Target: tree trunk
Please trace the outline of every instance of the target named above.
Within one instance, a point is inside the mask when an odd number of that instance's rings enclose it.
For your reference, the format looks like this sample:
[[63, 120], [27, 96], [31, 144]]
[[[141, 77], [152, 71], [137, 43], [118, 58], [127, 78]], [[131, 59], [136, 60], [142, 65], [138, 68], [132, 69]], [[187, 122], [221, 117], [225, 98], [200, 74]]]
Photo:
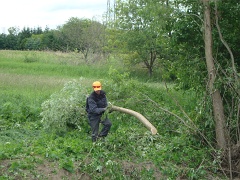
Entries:
[[213, 106], [213, 112], [215, 123], [216, 138], [217, 144], [220, 149], [226, 150], [227, 146], [227, 133], [224, 111], [222, 99], [219, 90], [214, 88], [214, 84], [216, 77], [216, 72], [214, 63], [213, 59], [212, 48], [212, 42], [213, 44], [212, 37], [211, 23], [210, 12], [210, 0], [202, 0], [204, 7], [204, 22], [205, 38], [204, 36], [205, 42], [205, 52], [207, 67], [209, 78], [208, 88], [211, 95]]
[[152, 50], [151, 49], [149, 56], [150, 56], [149, 60], [148, 57], [145, 61], [144, 59], [144, 64], [145, 64], [148, 70], [149, 77], [152, 77], [153, 71], [153, 67], [157, 57], [156, 55], [157, 55], [156, 51]]
[[111, 107], [113, 111], [117, 111], [129, 114], [135, 117], [143, 123], [147, 129], [149, 129], [153, 135], [157, 134], [157, 130], [144, 116], [137, 112], [132, 110], [116, 106], [113, 106]]

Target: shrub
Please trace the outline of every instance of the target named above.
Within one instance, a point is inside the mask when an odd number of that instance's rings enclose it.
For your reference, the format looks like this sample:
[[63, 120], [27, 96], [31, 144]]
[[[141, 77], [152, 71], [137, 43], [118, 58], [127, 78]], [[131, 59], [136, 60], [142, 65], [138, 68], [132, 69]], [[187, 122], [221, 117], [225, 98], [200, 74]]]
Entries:
[[85, 105], [87, 92], [86, 88], [82, 86], [80, 82], [74, 80], [65, 84], [62, 90], [51, 95], [50, 99], [49, 99], [42, 103], [42, 111], [40, 114], [42, 118], [41, 123], [43, 123], [43, 128], [48, 129], [59, 131], [64, 131], [68, 129], [66, 128], [72, 127], [80, 129], [88, 121], [86, 120]]
[[39, 61], [39, 58], [36, 52], [32, 52], [30, 53], [25, 55], [24, 60], [25, 63], [30, 63]]

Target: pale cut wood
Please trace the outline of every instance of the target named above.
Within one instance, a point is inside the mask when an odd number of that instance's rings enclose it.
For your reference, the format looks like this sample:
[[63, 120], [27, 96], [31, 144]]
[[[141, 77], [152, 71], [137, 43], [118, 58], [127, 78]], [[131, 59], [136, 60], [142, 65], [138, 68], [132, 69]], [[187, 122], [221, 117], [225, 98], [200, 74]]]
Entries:
[[157, 134], [157, 130], [144, 116], [137, 112], [132, 110], [116, 106], [112, 106], [111, 109], [111, 110], [116, 111], [122, 112], [133, 116], [135, 117], [143, 123], [148, 130], [150, 130], [153, 135]]

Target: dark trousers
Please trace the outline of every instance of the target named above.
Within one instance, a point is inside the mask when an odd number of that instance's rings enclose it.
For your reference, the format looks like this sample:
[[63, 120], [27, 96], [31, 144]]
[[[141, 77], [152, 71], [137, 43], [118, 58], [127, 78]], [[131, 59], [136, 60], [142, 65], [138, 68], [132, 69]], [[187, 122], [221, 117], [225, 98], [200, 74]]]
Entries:
[[[101, 118], [101, 116], [88, 116], [90, 127], [91, 125], [92, 135], [92, 141], [94, 142], [96, 141], [98, 137], [105, 137], [108, 135], [108, 131], [109, 132], [112, 125], [111, 121], [107, 118], [102, 121]], [[101, 122], [103, 126], [103, 127], [100, 132], [99, 134], [99, 127]]]

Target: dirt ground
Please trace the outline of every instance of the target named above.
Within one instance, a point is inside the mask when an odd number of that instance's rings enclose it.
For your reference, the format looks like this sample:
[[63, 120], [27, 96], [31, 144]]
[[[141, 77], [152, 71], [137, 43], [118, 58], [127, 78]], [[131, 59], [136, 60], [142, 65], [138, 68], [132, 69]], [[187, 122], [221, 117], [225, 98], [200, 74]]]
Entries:
[[[43, 162], [39, 163], [33, 163], [35, 167], [31, 168], [18, 167], [14, 168], [13, 166], [16, 161], [16, 160], [4, 160], [0, 162], [0, 175], [4, 177], [10, 177], [14, 179], [42, 179], [57, 180], [64, 179], [85, 180], [91, 180], [92, 178], [87, 174], [82, 172], [78, 169], [76, 170], [72, 173], [64, 169], [60, 168], [58, 162], [51, 162], [44, 160]], [[160, 171], [156, 168], [154, 164], [150, 162], [146, 162], [137, 164], [132, 162], [124, 161], [121, 162], [121, 164], [123, 169], [124, 175], [130, 177], [133, 171], [134, 172], [141, 174], [140, 173], [143, 169], [150, 170], [150, 169], [154, 170], [154, 176], [156, 180], [160, 180], [163, 177]], [[104, 169], [103, 172], [105, 171], [106, 173], [106, 169]]]
[[0, 163], [0, 175], [4, 177], [4, 176], [9, 177], [16, 179], [45, 179], [54, 180], [69, 179], [73, 179], [90, 180], [91, 178], [90, 176], [84, 173], [77, 171], [75, 173], [71, 173], [64, 169], [60, 168], [57, 162], [53, 162], [43, 161], [45, 162], [39, 164], [35, 164], [34, 168], [27, 169], [23, 168], [18, 169], [20, 168], [14, 169], [12, 168], [13, 160], [5, 160]]

